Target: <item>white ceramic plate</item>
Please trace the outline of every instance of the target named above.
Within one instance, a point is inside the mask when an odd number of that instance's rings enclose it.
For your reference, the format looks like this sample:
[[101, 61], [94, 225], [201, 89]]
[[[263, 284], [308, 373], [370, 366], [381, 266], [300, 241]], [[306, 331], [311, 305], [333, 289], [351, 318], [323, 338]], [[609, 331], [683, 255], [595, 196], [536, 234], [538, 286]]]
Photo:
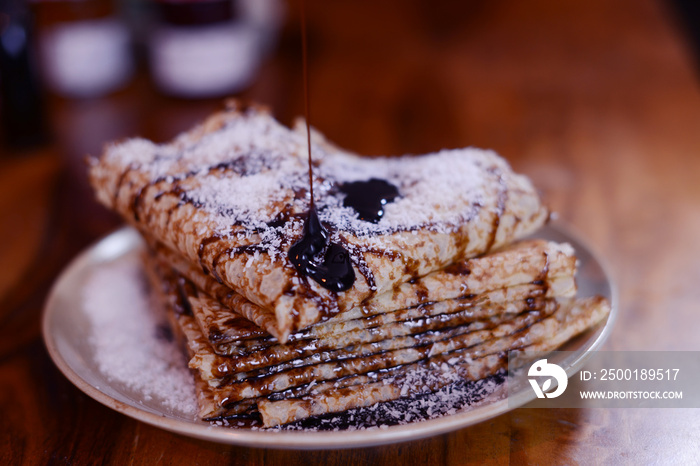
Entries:
[[[109, 235], [86, 250], [70, 264], [55, 283], [46, 305], [43, 318], [43, 336], [50, 355], [55, 363], [68, 379], [89, 396], [112, 409], [148, 424], [185, 435], [217, 442], [259, 447], [304, 449], [343, 448], [377, 445], [412, 440], [445, 433], [490, 419], [534, 399], [534, 392], [530, 389], [511, 395], [510, 401], [497, 391], [478, 404], [456, 414], [434, 419], [380, 429], [331, 432], [260, 431], [213, 426], [206, 422], [193, 420], [192, 415], [167, 408], [155, 400], [109, 379], [98, 369], [88, 337], [91, 330], [90, 320], [81, 298], [88, 278], [96, 269], [132, 254], [138, 254], [143, 245], [139, 235], [132, 229], [124, 228]], [[536, 236], [553, 240], [570, 242], [576, 250], [580, 263], [578, 282], [580, 296], [603, 295], [612, 301], [612, 312], [606, 321], [568, 343], [560, 349], [574, 352], [566, 361], [557, 361], [571, 375], [580, 369], [591, 351], [598, 349], [610, 332], [617, 310], [616, 294], [610, 279], [601, 263], [585, 245], [572, 234], [560, 226], [549, 225]]]

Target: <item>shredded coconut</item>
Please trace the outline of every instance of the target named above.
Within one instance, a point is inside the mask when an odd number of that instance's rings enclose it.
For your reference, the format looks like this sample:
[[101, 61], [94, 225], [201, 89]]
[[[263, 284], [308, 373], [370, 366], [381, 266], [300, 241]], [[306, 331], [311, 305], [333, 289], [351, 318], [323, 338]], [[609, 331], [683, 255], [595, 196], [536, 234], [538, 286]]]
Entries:
[[99, 369], [110, 381], [122, 383], [130, 389], [142, 394], [145, 401], [156, 399], [165, 407], [195, 417], [197, 410], [194, 382], [187, 368], [184, 356], [174, 341], [165, 317], [156, 313], [146, 290], [139, 258], [132, 256], [126, 257], [98, 269], [89, 279], [84, 290], [83, 300], [85, 311], [91, 321], [92, 327], [89, 342], [94, 348], [94, 357]]

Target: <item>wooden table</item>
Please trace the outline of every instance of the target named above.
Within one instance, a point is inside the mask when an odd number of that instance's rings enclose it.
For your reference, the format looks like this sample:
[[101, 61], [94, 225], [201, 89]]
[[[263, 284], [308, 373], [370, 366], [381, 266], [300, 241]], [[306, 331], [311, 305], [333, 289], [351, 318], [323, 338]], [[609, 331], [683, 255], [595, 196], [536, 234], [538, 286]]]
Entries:
[[[648, 0], [396, 2], [308, 2], [313, 123], [340, 145], [363, 154], [417, 153], [470, 145], [493, 148], [534, 179], [549, 204], [582, 234], [610, 265], [620, 291], [620, 315], [606, 348], [613, 350], [699, 350], [700, 303], [700, 89], [690, 53], [665, 2]], [[127, 89], [105, 98], [83, 101], [51, 98], [49, 108], [55, 142], [33, 153], [4, 154], [0, 166], [0, 464], [263, 464], [404, 464], [555, 463], [686, 463], [699, 461], [700, 414], [696, 410], [644, 409], [519, 409], [473, 427], [429, 439], [390, 446], [340, 451], [279, 451], [220, 445], [178, 436], [141, 423], [109, 410], [74, 388], [52, 364], [41, 342], [39, 320], [47, 290], [63, 266], [80, 250], [118, 225], [118, 221], [95, 204], [85, 181], [84, 154], [98, 152], [105, 141], [134, 134], [165, 141], [221, 105], [218, 100], [190, 102], [159, 96], [145, 76], [139, 74]], [[291, 7], [280, 45], [243, 97], [268, 104], [285, 124], [303, 111], [297, 9]]]

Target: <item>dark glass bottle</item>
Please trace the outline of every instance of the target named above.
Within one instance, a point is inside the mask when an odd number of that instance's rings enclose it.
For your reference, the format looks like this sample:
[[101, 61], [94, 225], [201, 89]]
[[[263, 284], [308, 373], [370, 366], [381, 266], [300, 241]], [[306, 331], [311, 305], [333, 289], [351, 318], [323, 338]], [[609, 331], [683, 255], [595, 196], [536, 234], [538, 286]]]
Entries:
[[45, 143], [48, 137], [41, 86], [34, 57], [32, 22], [25, 3], [20, 0], [7, 0], [0, 3], [0, 115], [3, 141], [9, 149], [30, 149]]

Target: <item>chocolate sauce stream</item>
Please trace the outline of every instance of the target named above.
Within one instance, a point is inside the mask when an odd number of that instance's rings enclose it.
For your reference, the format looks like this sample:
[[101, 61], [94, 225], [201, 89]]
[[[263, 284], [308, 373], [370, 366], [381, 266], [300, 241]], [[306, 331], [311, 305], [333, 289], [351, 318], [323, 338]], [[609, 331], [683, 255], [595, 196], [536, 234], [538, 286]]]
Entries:
[[306, 126], [308, 157], [308, 173], [310, 192], [310, 208], [314, 209], [313, 173], [311, 150], [310, 123], [310, 96], [308, 80], [307, 38], [306, 34], [305, 1], [301, 0], [301, 17], [302, 39], [302, 53], [303, 75], [303, 85]]
[[309, 89], [308, 81], [307, 46], [306, 34], [305, 3], [301, 0], [301, 11], [303, 74], [308, 154], [308, 166], [310, 202], [309, 211], [306, 218], [302, 238], [291, 247], [288, 254], [289, 259], [301, 275], [310, 277], [327, 289], [338, 292], [348, 290], [354, 284], [355, 276], [349, 252], [340, 245], [329, 243], [328, 234], [321, 223], [315, 208], [313, 186], [313, 169], [311, 151]]

